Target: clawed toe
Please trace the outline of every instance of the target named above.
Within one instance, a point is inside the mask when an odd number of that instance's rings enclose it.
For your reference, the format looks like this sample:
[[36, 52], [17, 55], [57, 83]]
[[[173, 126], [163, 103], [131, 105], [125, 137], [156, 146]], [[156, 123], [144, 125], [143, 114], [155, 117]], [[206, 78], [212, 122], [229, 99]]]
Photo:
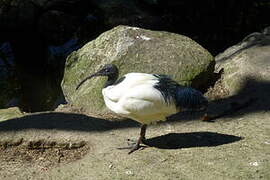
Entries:
[[145, 147], [149, 147], [146, 145], [142, 145], [141, 143], [145, 144], [143, 143], [146, 141], [142, 140], [139, 142], [136, 141], [131, 139], [128, 139], [128, 146], [124, 147], [120, 147], [116, 149], [122, 150], [125, 149], [130, 149], [129, 153], [127, 154], [130, 154], [135, 151], [137, 150], [141, 150], [147, 148]]
[[126, 147], [118, 148], [116, 149], [131, 149], [128, 154], [130, 154], [135, 151], [137, 150], [146, 148], [147, 146], [142, 145], [144, 146], [140, 145], [143, 144], [145, 144], [145, 133], [147, 125], [143, 124], [141, 127], [141, 130], [139, 139], [136, 141], [135, 141], [131, 139], [127, 139], [128, 141], [128, 145], [130, 146]]

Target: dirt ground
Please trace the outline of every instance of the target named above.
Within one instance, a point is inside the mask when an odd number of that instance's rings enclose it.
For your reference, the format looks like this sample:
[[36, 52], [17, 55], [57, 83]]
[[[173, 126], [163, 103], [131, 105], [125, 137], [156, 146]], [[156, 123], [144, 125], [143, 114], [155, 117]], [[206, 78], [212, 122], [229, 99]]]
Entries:
[[[111, 179], [122, 180], [131, 179], [166, 179], [181, 179], [185, 180], [194, 179], [208, 180], [257, 179], [270, 180], [270, 98], [265, 96], [250, 102], [249, 98], [233, 97], [216, 100], [222, 98], [219, 92], [227, 94], [220, 85], [218, 89], [211, 89], [207, 94], [211, 100], [209, 108], [209, 114], [217, 114], [228, 111], [228, 114], [209, 122], [201, 121], [202, 113], [181, 113], [164, 122], [149, 126], [146, 134], [148, 147], [128, 155], [128, 150], [120, 150], [116, 148], [127, 146], [127, 139], [137, 139], [139, 132], [139, 124], [130, 120], [125, 120], [116, 122], [94, 117], [90, 115], [84, 115], [80, 111], [68, 106], [63, 107], [54, 112], [48, 112], [29, 114], [19, 118], [10, 119], [0, 122], [0, 179], [6, 180], [23, 179], [54, 179], [77, 180], [90, 179], [96, 180]], [[232, 106], [235, 111], [231, 110]]]

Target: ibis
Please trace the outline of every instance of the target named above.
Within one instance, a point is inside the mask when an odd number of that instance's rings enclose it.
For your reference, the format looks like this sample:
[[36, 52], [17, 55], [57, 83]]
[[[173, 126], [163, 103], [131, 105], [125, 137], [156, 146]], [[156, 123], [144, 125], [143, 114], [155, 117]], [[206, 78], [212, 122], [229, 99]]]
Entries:
[[129, 118], [141, 123], [140, 135], [134, 146], [130, 147], [130, 151], [129, 154], [141, 148], [141, 144], [145, 144], [145, 134], [147, 125], [159, 121], [165, 121], [168, 116], [175, 114], [181, 111], [190, 110], [202, 110], [206, 109], [208, 102], [201, 92], [190, 87], [186, 87], [179, 84], [166, 75], [139, 73], [129, 73], [118, 79], [119, 71], [116, 65], [112, 64], [107, 64], [97, 72], [87, 77], [77, 85], [76, 90], [86, 81], [91, 78], [98, 76], [107, 76], [107, 80], [102, 90], [102, 94], [106, 105], [113, 112], [123, 117]]

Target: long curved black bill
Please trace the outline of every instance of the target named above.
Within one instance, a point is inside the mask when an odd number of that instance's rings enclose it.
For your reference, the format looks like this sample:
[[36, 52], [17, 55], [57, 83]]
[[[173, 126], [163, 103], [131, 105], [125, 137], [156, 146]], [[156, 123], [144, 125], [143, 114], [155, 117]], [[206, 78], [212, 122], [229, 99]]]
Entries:
[[77, 85], [76, 90], [78, 90], [81, 85], [86, 81], [89, 79], [90, 79], [95, 76], [97, 76], [97, 73], [93, 74], [89, 76], [84, 79]]

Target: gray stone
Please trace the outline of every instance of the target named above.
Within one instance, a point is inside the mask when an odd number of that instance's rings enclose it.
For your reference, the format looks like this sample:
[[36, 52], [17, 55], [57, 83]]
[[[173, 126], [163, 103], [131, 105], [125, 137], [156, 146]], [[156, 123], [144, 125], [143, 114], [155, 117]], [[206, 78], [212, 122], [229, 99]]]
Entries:
[[224, 69], [223, 80], [224, 86], [230, 91], [229, 96], [238, 94], [241, 91], [249, 91], [249, 93], [255, 92], [259, 95], [258, 91], [262, 88], [263, 92], [265, 92], [265, 88], [270, 81], [270, 38], [269, 31], [270, 27], [264, 29], [262, 33], [253, 33], [244, 38], [243, 41], [229, 48], [222, 53], [215, 57], [217, 70], [218, 71], [222, 68]]
[[90, 42], [79, 50], [71, 53], [66, 62], [64, 77], [62, 83], [62, 88], [66, 99], [69, 103], [94, 114], [107, 114], [108, 111], [104, 104], [101, 91], [106, 78], [95, 78], [88, 81], [75, 92], [76, 85], [84, 78], [97, 70], [105, 64], [112, 63], [116, 64], [120, 70], [120, 76], [130, 72], [139, 72], [163, 74], [167, 74], [180, 83], [186, 85], [191, 85], [196, 88], [204, 86], [211, 78], [214, 67], [214, 63], [212, 55], [206, 50], [194, 41], [187, 37], [171, 33], [158, 31], [152, 31], [133, 27], [123, 26], [119, 26], [100, 35], [97, 39]]

